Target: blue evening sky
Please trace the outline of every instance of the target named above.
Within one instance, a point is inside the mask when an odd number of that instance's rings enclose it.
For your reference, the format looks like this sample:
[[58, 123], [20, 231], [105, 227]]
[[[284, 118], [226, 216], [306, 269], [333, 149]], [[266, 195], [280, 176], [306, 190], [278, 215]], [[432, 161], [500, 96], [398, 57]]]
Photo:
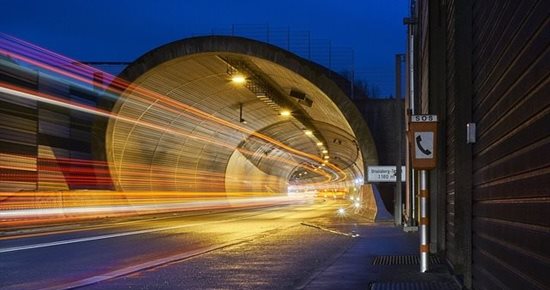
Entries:
[[0, 18], [0, 31], [78, 60], [93, 61], [131, 61], [150, 50], [163, 44], [194, 35], [224, 32], [228, 34], [235, 23], [238, 32], [262, 37], [267, 26], [280, 33], [273, 33], [272, 38], [284, 39], [285, 31], [291, 30], [291, 45], [304, 40], [309, 30], [312, 48], [312, 54], [322, 56], [330, 41], [334, 54], [333, 66], [337, 71], [351, 63], [351, 48], [353, 52], [356, 77], [377, 85], [382, 95], [394, 94], [394, 55], [406, 51], [406, 29], [401, 20], [408, 15], [409, 0], [283, 0], [269, 1], [233, 0], [88, 0], [0, 0], [3, 12]]

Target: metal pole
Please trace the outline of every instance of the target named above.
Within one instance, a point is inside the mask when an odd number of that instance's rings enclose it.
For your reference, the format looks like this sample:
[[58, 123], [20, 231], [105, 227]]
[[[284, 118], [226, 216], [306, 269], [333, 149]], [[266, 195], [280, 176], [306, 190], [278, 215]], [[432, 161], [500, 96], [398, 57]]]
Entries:
[[420, 201], [420, 225], [419, 223], [420, 231], [420, 272], [423, 273], [428, 271], [429, 265], [429, 237], [428, 232], [429, 228], [428, 207], [428, 201], [429, 193], [427, 183], [427, 170], [420, 170], [420, 195], [419, 193]]
[[[412, 23], [408, 25], [409, 35], [409, 45], [408, 43], [409, 51], [409, 62], [408, 66], [409, 72], [409, 92], [410, 102], [409, 102], [412, 115], [416, 114], [415, 93], [415, 84], [414, 61], [414, 57], [415, 53], [414, 46], [414, 28]], [[412, 177], [410, 178], [411, 182], [411, 188], [409, 200], [410, 212], [409, 211], [410, 225], [412, 226], [416, 226], [417, 217], [416, 208], [416, 200], [415, 198], [417, 190], [416, 185], [415, 170], [411, 168], [411, 173]]]
[[401, 55], [397, 54], [395, 57], [396, 81], [395, 109], [396, 115], [396, 134], [398, 134], [397, 138], [396, 159], [396, 180], [394, 198], [394, 215], [395, 225], [402, 225], [402, 203], [401, 180], [402, 182], [401, 173], [401, 154], [402, 138], [401, 129], [402, 115], [400, 103], [401, 101]]

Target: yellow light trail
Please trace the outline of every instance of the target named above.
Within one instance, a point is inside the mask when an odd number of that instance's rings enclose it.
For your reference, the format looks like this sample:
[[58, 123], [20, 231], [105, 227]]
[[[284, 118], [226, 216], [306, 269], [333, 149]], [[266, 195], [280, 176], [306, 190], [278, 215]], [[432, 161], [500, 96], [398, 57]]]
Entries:
[[[198, 109], [172, 99], [156, 92], [148, 90], [144, 88], [132, 85], [109, 74], [102, 72], [104, 74], [113, 78], [114, 87], [122, 91], [129, 90], [138, 93], [136, 96], [154, 101], [161, 100], [162, 109], [177, 113], [181, 112], [171, 107], [174, 107], [193, 114], [206, 120], [215, 122], [225, 126], [259, 138], [287, 151], [293, 154], [322, 163], [323, 159], [315, 155], [300, 151], [270, 137], [220, 118], [204, 112]], [[82, 82], [91, 84], [95, 86], [100, 87], [116, 95], [121, 92], [116, 91], [110, 86], [92, 81], [88, 78], [73, 74], [55, 67], [3, 49], [0, 49], [0, 53], [8, 54], [13, 57], [25, 62], [44, 68], [51, 71]], [[331, 163], [327, 163], [327, 166], [336, 171], [342, 177], [337, 177], [336, 180], [346, 180], [347, 174], [337, 166]], [[76, 63], [76, 61], [56, 54], [41, 48], [38, 50], [52, 54], [70, 63]], [[92, 72], [101, 72], [86, 65], [80, 64], [79, 66], [87, 69]], [[9, 36], [3, 35], [26, 45], [37, 47], [33, 45]]]
[[[171, 134], [185, 137], [210, 143], [233, 150], [237, 150], [243, 153], [254, 154], [241, 148], [236, 148], [232, 145], [221, 142], [217, 140], [203, 137], [193, 134], [189, 134], [172, 129], [142, 121], [135, 120], [127, 117], [121, 116], [93, 107], [81, 104], [75, 104], [53, 96], [43, 93], [21, 88], [8, 84], [0, 82], [0, 92], [11, 95], [17, 96], [23, 98], [41, 102], [82, 112], [107, 118], [111, 118], [130, 123], [135, 123], [154, 130], [164, 131]], [[315, 172], [313, 167], [291, 161], [287, 159], [273, 156], [266, 156], [266, 158], [270, 158], [294, 166], [303, 168], [311, 172]], [[332, 176], [328, 174], [319, 173], [326, 177], [328, 182], [332, 181]]]
[[[123, 91], [131, 91], [139, 98], [153, 101], [157, 107], [168, 112], [179, 113], [183, 111], [207, 121], [217, 123], [229, 128], [242, 132], [268, 142], [301, 159], [320, 163], [324, 160], [315, 155], [300, 151], [268, 136], [214, 116], [155, 92], [131, 85], [108, 74], [102, 73], [113, 78], [113, 84], [109, 86], [92, 81], [83, 75], [91, 72], [95, 73], [100, 71], [81, 64], [77, 66], [71, 65], [67, 68], [72, 72], [59, 69], [51, 65], [17, 54], [7, 53], [17, 59], [29, 63], [74, 80], [100, 87], [113, 94], [112, 97], [116, 97]], [[65, 101], [63, 99], [32, 91], [1, 84], [6, 91], [13, 93], [18, 90], [20, 97], [31, 99], [107, 118], [111, 118], [145, 127], [150, 129], [214, 144], [220, 146], [239, 151], [244, 154], [255, 154], [255, 152], [250, 152], [213, 139], [185, 133], [159, 125], [121, 116], [89, 106]], [[94, 195], [82, 195], [83, 201], [69, 201], [66, 205], [71, 207], [86, 206], [122, 206], [129, 201], [133, 204], [146, 205], [151, 202], [159, 202], [155, 199], [165, 198], [161, 204], [169, 204], [174, 203], [185, 196], [180, 193], [174, 195], [146, 192], [133, 194], [126, 192], [125, 200], [114, 200], [108, 196], [113, 193], [101, 195], [94, 191]], [[328, 163], [319, 171], [315, 167], [283, 158], [267, 156], [266, 157], [292, 166], [299, 167], [321, 175], [327, 179], [320, 182], [311, 182], [306, 185], [323, 187], [330, 183], [334, 186], [342, 183], [334, 181], [345, 180], [347, 176], [345, 172], [332, 163]], [[156, 177], [162, 177], [163, 172], [172, 171], [168, 168], [157, 167], [139, 164], [125, 164], [125, 169], [132, 168], [131, 172], [123, 179], [137, 183], [142, 182], [139, 176], [150, 176], [149, 180], [142, 183], [157, 182], [167, 182]], [[223, 173], [205, 172], [196, 171], [188, 171], [194, 174], [194, 177], [183, 177], [182, 180], [190, 179], [222, 184], [225, 180]], [[29, 207], [34, 205], [24, 201], [18, 203], [12, 201], [11, 206], [22, 207]], [[76, 61], [57, 55], [55, 56], [74, 64]], [[144, 169], [156, 172], [147, 174], [140, 171]], [[53, 53], [37, 47], [37, 49], [51, 55]], [[78, 177], [78, 181], [86, 182], [86, 177]], [[45, 181], [55, 181], [57, 177], [50, 177]], [[235, 196], [235, 194], [224, 192], [225, 196]], [[251, 194], [271, 194], [267, 192], [257, 192]], [[50, 197], [52, 193], [42, 193], [46, 197]], [[337, 177], [333, 178], [331, 172], [337, 173]], [[233, 176], [229, 179], [238, 179], [238, 176]], [[34, 197], [42, 195], [35, 192]], [[53, 167], [44, 167], [55, 171]], [[188, 193], [197, 196], [197, 192]], [[9, 197], [10, 192], [2, 196]], [[0, 49], [0, 53], [8, 51]]]

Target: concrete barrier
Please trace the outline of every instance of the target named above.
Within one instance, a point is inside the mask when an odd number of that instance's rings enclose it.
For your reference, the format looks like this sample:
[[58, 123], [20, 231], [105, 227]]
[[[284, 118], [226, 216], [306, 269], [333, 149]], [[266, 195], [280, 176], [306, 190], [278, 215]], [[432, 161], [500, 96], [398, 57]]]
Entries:
[[364, 210], [361, 213], [362, 216], [374, 222], [387, 221], [392, 221], [392, 215], [388, 212], [383, 203], [379, 192], [375, 185], [371, 184], [364, 184], [361, 188], [363, 203]]

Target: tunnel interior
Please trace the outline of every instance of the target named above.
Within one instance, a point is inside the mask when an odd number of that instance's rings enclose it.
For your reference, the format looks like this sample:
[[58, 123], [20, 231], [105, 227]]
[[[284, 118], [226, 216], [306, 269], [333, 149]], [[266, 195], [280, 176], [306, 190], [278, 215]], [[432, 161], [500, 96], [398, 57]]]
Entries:
[[[105, 151], [115, 188], [120, 191], [166, 191], [214, 193], [242, 193], [264, 195], [279, 195], [294, 191], [343, 191], [363, 182], [365, 165], [376, 160], [376, 152], [368, 128], [360, 133], [357, 122], [364, 122], [357, 112], [346, 111], [337, 99], [305, 76], [278, 61], [245, 53], [221, 50], [215, 51], [176, 53], [160, 60], [150, 53], [130, 66], [126, 71], [126, 76], [131, 82], [111, 108], [118, 118], [109, 119], [105, 135]], [[358, 139], [370, 140], [361, 146]]]

